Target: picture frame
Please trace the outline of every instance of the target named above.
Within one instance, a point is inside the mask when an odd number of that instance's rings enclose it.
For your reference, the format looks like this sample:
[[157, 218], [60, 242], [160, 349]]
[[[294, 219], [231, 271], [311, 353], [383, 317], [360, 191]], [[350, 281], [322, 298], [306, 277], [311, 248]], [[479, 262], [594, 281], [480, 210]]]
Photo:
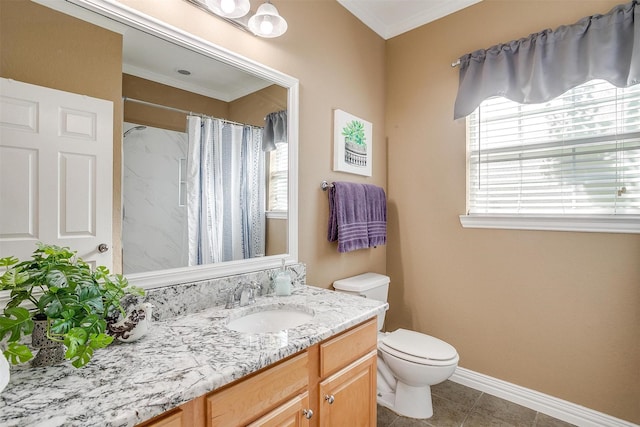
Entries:
[[372, 153], [373, 149], [372, 130], [372, 124], [365, 120], [342, 110], [336, 109], [334, 112], [334, 161], [333, 170], [367, 176], [372, 176]]

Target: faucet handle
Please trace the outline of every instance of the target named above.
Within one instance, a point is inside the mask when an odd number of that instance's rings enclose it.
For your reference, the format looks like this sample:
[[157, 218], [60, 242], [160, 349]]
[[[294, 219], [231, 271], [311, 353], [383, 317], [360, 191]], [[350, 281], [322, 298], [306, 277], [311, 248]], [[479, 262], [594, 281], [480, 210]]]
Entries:
[[251, 285], [254, 291], [255, 296], [259, 296], [258, 297], [263, 295], [263, 286], [257, 281], [253, 281], [252, 280]]
[[240, 306], [245, 306], [251, 304], [255, 301], [253, 286], [249, 283], [243, 283], [239, 285], [240, 291], [240, 296], [239, 298], [240, 302]]
[[236, 285], [228, 290], [227, 300], [226, 303], [225, 308], [229, 309], [234, 307], [237, 304], [235, 303], [240, 301], [243, 289], [245, 288], [246, 284], [241, 282]]

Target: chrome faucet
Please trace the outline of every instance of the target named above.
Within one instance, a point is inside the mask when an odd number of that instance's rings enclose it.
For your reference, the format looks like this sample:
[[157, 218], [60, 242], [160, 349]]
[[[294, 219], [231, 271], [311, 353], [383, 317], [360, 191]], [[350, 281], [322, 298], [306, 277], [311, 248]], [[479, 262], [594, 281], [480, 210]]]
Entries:
[[261, 285], [255, 281], [250, 283], [245, 282], [239, 284], [229, 292], [225, 308], [230, 309], [236, 307], [236, 302], [242, 307], [255, 303], [256, 292], [260, 297]]

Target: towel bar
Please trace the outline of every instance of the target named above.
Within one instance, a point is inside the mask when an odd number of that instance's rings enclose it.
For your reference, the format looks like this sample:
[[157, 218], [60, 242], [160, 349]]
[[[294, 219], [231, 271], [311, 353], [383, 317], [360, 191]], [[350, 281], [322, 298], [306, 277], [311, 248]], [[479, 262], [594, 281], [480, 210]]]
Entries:
[[326, 181], [322, 181], [321, 185], [321, 189], [324, 191], [326, 191], [330, 188], [334, 187], [335, 186], [331, 183], [329, 183], [325, 180]]

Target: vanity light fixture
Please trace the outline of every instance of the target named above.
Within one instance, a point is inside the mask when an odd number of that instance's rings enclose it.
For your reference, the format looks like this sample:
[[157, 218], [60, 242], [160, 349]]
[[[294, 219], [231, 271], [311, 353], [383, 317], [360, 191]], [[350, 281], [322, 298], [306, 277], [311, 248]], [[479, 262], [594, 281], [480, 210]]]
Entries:
[[261, 37], [270, 38], [278, 37], [285, 33], [288, 27], [285, 19], [279, 15], [278, 11], [274, 5], [268, 0], [266, 2], [259, 6], [255, 14], [249, 19], [248, 24], [249, 29], [256, 35]]
[[224, 18], [239, 18], [244, 16], [250, 11], [250, 4], [249, 0], [206, 0], [205, 2], [212, 12]]
[[260, 37], [269, 38], [274, 38], [283, 35], [287, 30], [288, 26], [286, 21], [279, 13], [276, 7], [268, 0], [264, 3], [260, 5], [254, 14], [250, 9], [250, 0], [185, 0], [210, 14], [231, 24], [236, 27]]

